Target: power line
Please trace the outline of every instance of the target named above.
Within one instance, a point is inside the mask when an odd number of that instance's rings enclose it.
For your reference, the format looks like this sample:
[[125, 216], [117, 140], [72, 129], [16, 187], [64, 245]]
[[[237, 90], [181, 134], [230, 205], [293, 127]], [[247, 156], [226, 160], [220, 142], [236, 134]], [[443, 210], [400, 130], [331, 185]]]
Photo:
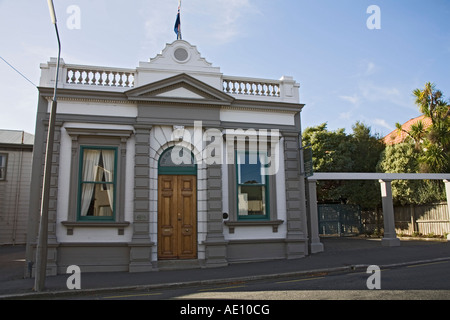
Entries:
[[24, 75], [13, 66], [9, 63], [1, 56], [0, 57], [1, 61], [2, 60], [10, 67], [25, 79], [35, 87], [37, 88], [37, 86], [30, 80]]

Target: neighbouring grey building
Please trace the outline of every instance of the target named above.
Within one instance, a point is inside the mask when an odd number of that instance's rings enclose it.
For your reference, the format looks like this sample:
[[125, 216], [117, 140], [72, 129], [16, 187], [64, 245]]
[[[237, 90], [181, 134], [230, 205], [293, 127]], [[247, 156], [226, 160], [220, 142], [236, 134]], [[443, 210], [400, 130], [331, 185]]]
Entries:
[[12, 245], [25, 244], [27, 240], [27, 225], [29, 213], [29, 204], [32, 160], [34, 136], [26, 132], [13, 130], [0, 130], [0, 245]]
[[[300, 146], [302, 105], [299, 98], [299, 85], [291, 76], [273, 80], [223, 75], [220, 70], [202, 57], [196, 47], [183, 40], [178, 40], [164, 47], [162, 52], [134, 69], [66, 64], [61, 60], [55, 140], [51, 181], [48, 244], [48, 274], [65, 273], [68, 265], [79, 265], [83, 272], [112, 271], [142, 272], [162, 268], [169, 263], [183, 262], [206, 267], [223, 266], [233, 262], [272, 259], [295, 259], [308, 255], [307, 214], [305, 200], [305, 181], [302, 175]], [[31, 188], [27, 256], [29, 262], [35, 261], [45, 146], [50, 108], [55, 82], [56, 58], [41, 65], [41, 73]]]

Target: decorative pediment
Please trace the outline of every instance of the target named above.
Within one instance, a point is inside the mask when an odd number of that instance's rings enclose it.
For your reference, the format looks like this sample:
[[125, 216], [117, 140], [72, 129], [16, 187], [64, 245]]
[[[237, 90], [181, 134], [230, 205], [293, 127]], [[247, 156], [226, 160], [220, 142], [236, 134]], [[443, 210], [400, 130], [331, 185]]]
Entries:
[[179, 75], [145, 85], [125, 92], [129, 100], [136, 101], [146, 101], [150, 102], [155, 101], [196, 103], [205, 104], [213, 104], [230, 105], [234, 99], [234, 98], [219, 90], [206, 84], [201, 81], [186, 74], [179, 74]]
[[185, 68], [190, 71], [197, 70], [201, 70], [204, 72], [219, 72], [218, 68], [212, 66], [212, 64], [202, 57], [196, 46], [192, 45], [186, 41], [182, 40], [177, 40], [172, 43], [166, 45], [162, 52], [155, 57], [150, 59], [148, 63], [151, 67], [168, 69], [174, 68], [181, 69]]

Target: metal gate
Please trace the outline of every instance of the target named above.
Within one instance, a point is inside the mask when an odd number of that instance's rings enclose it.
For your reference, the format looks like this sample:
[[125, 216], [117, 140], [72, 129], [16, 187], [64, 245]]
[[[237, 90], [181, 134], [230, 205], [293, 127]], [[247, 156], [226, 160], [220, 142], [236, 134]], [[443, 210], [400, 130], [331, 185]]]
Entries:
[[355, 235], [361, 233], [361, 208], [357, 205], [335, 204], [318, 204], [319, 226], [319, 234], [324, 235], [336, 235], [340, 236]]

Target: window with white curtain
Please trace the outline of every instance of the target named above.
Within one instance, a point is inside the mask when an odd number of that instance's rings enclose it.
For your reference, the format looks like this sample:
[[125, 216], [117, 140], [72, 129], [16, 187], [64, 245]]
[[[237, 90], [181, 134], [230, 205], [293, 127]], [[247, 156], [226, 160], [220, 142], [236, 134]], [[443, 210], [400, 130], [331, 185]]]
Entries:
[[113, 220], [115, 215], [116, 164], [117, 152], [117, 148], [107, 148], [81, 147], [81, 154], [79, 196], [79, 220]]

